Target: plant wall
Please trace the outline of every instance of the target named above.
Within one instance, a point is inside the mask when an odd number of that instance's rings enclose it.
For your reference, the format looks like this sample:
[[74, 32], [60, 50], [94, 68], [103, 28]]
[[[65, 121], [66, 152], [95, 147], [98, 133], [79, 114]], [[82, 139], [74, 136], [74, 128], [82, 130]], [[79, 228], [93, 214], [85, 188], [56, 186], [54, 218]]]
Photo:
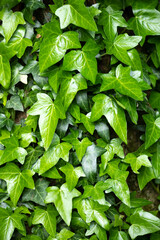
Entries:
[[98, 0], [53, 0], [0, 0], [0, 162], [0, 240], [65, 240], [69, 239], [78, 240], [87, 240], [127, 240], [131, 239], [142, 240], [160, 240], [159, 198], [160, 170], [160, 70], [160, 6], [157, 0]]

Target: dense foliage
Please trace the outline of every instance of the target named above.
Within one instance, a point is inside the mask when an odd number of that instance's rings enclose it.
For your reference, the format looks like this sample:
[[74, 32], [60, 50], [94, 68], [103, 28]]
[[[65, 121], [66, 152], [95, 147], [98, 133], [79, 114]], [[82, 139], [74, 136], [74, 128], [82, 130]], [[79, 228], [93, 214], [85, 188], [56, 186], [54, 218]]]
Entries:
[[[0, 240], [20, 239], [25, 240], [65, 240], [69, 239], [78, 240], [84, 239], [97, 240], [127, 240], [131, 239], [142, 240], [160, 240], [159, 198], [160, 170], [160, 70], [160, 6], [157, 0], [57, 0], [0, 0], [0, 7], [0, 120]], [[151, 189], [153, 203], [149, 201], [150, 197], [142, 195], [147, 187]]]

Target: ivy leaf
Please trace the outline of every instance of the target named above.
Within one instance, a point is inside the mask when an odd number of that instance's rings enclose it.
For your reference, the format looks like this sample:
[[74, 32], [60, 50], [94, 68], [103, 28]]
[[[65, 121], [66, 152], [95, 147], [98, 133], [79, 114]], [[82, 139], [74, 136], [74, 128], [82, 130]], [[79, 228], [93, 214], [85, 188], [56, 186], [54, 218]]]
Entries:
[[123, 147], [121, 145], [122, 141], [118, 138], [114, 138], [116, 139], [112, 139], [109, 144], [106, 145], [105, 149], [107, 150], [101, 157], [101, 162], [102, 162], [100, 166], [100, 176], [101, 176], [106, 168], [109, 161], [112, 160], [115, 154], [121, 158], [125, 158], [124, 157]]
[[125, 232], [116, 230], [112, 230], [110, 233], [110, 240], [129, 240], [129, 238], [127, 234]]
[[80, 198], [74, 199], [74, 208], [77, 208], [79, 214], [86, 223], [90, 223], [93, 221], [94, 221], [98, 224], [103, 228], [107, 230], [109, 230], [109, 225], [110, 227], [109, 221], [106, 216], [106, 214], [104, 213], [108, 208], [108, 206], [103, 206], [99, 204], [98, 203], [91, 200], [86, 199], [82, 199], [82, 197], [78, 197]]
[[46, 191], [47, 186], [48, 188], [49, 183], [48, 181], [42, 178], [39, 178], [35, 183], [35, 189], [28, 189], [24, 191], [26, 192], [24, 192], [22, 197], [22, 201], [25, 202], [31, 201], [43, 206], [45, 206], [44, 201], [47, 194]]
[[142, 166], [148, 167], [152, 167], [152, 165], [149, 160], [147, 155], [141, 155], [137, 157], [136, 156], [136, 155], [132, 153], [128, 153], [124, 159], [123, 162], [130, 164], [132, 169], [134, 173], [138, 174], [139, 173], [138, 171], [141, 167]]
[[160, 143], [158, 142], [156, 147], [156, 151], [151, 158], [152, 162], [152, 166], [154, 171], [155, 177], [155, 178], [159, 178], [160, 176], [160, 160], [159, 162], [160, 156]]
[[73, 164], [67, 163], [66, 165], [60, 168], [60, 169], [66, 176], [66, 180], [67, 186], [70, 192], [75, 188], [78, 182], [78, 179], [81, 177], [85, 177], [85, 175], [82, 169], [82, 167], [79, 167], [75, 168], [71, 165]]
[[109, 6], [105, 9], [103, 9], [101, 16], [100, 14], [99, 23], [101, 25], [103, 25], [104, 31], [107, 37], [110, 41], [114, 40], [115, 37], [117, 33], [117, 28], [118, 26], [123, 27], [127, 27], [127, 24], [125, 20], [122, 16], [123, 12], [121, 11], [114, 10], [111, 6]]
[[128, 206], [130, 207], [130, 195], [128, 186], [126, 182], [114, 179], [109, 179], [105, 181], [106, 182], [104, 183], [108, 185], [108, 189], [111, 189], [120, 200]]
[[52, 146], [52, 144], [49, 148], [39, 160], [35, 165], [38, 165], [39, 170], [38, 171], [39, 174], [41, 175], [45, 172], [49, 170], [51, 168], [56, 165], [60, 158], [67, 162], [69, 159], [69, 152], [72, 147], [72, 145], [68, 143], [63, 142]]
[[65, 117], [63, 107], [58, 103], [55, 100], [54, 104], [52, 100], [47, 94], [42, 93], [38, 93], [37, 95], [38, 101], [32, 106], [28, 112], [29, 115], [40, 115], [39, 122], [39, 126], [42, 139], [44, 146], [46, 150], [48, 149], [50, 145], [56, 128], [58, 123], [58, 120], [59, 118], [64, 119]]
[[145, 149], [149, 148], [149, 147], [157, 141], [160, 137], [160, 117], [159, 117], [155, 119], [152, 114], [146, 114], [148, 115], [143, 115], [143, 118], [146, 124], [145, 142]]
[[[74, 235], [74, 233], [65, 228], [64, 228], [59, 232], [61, 233], [57, 233], [56, 236], [56, 240], [67, 240], [73, 237]], [[49, 239], [47, 240], [51, 240], [53, 239]]]
[[24, 0], [22, 1], [26, 4], [26, 8], [30, 8], [32, 11], [36, 10], [40, 8], [45, 8], [45, 6], [43, 2], [43, 0]]
[[42, 42], [40, 46], [40, 56], [39, 54], [40, 59], [39, 64], [40, 62], [40, 71], [42, 72], [49, 67], [60, 61], [64, 56], [67, 50], [69, 49], [76, 48], [80, 48], [81, 46], [78, 37], [78, 33], [74, 32], [75, 31], [70, 31], [63, 33], [62, 32], [59, 27], [59, 23], [55, 21], [45, 24], [43, 29], [44, 33], [44, 37]]
[[[30, 170], [24, 170], [21, 172], [19, 168], [13, 163], [7, 163], [4, 167], [0, 168], [0, 178], [6, 181], [7, 183], [7, 190], [11, 199], [15, 207], [23, 191], [24, 187], [34, 189], [34, 182], [32, 178], [32, 177], [34, 174], [34, 172]], [[9, 175], [8, 173], [9, 171]], [[15, 193], [16, 191], [16, 195]]]
[[92, 144], [92, 145], [88, 147], [86, 152], [82, 160], [82, 167], [84, 172], [86, 176], [92, 184], [93, 183], [94, 183], [97, 172], [97, 157], [98, 157], [103, 154], [106, 150], [100, 147], [95, 146], [97, 145]]
[[85, 235], [88, 236], [89, 236], [95, 233], [97, 235], [98, 239], [104, 240], [108, 240], [107, 239], [106, 231], [100, 226], [96, 223], [94, 222], [93, 221], [90, 225], [90, 229], [88, 230], [87, 231]]
[[43, 150], [42, 148], [38, 146], [35, 148], [34, 148], [30, 146], [27, 148], [28, 155], [26, 157], [25, 162], [23, 166], [23, 169], [31, 169], [33, 164], [37, 161], [38, 157], [39, 157], [43, 154]]
[[90, 185], [84, 186], [84, 189], [83, 198], [91, 197], [92, 200], [97, 201], [100, 205], [104, 205], [109, 206], [111, 205], [105, 200], [105, 198], [104, 190], [106, 190], [106, 187], [104, 182], [100, 181], [96, 183], [95, 186]]
[[27, 155], [27, 151], [23, 148], [19, 147], [18, 139], [16, 137], [12, 137], [10, 138], [9, 138], [2, 140], [2, 142], [6, 147], [6, 148], [3, 152], [3, 153], [0, 158], [0, 165], [1, 165], [7, 162], [12, 161], [16, 159], [22, 164], [24, 163], [26, 155]]
[[20, 111], [23, 112], [24, 110], [23, 106], [21, 102], [20, 97], [15, 95], [16, 96], [11, 96], [10, 100], [7, 101], [6, 108], [12, 108], [16, 111]]
[[9, 87], [11, 78], [11, 70], [10, 66], [9, 59], [13, 57], [16, 53], [15, 51], [10, 49], [7, 47], [6, 46], [2, 41], [0, 44], [0, 83], [3, 87], [7, 89]]
[[155, 175], [152, 167], [149, 167], [145, 168], [147, 167], [142, 167], [140, 171], [140, 174], [138, 176], [138, 182], [140, 190], [141, 190], [145, 187], [147, 183], [151, 181], [151, 180], [155, 178]]
[[25, 231], [24, 227], [21, 221], [23, 217], [23, 215], [14, 212], [14, 213], [8, 210], [9, 209], [0, 208], [0, 239], [3, 240], [10, 240], [13, 234], [15, 228], [16, 228], [22, 232], [26, 232]]
[[155, 91], [152, 91], [150, 95], [149, 102], [152, 107], [152, 108], [157, 109], [160, 111], [160, 93]]
[[14, 12], [14, 13], [11, 11], [5, 10], [2, 14], [2, 25], [3, 31], [5, 38], [6, 42], [10, 41], [8, 40], [10, 39], [17, 28], [18, 25], [21, 24], [25, 24], [25, 19], [24, 21], [23, 14], [20, 12]]
[[127, 126], [125, 116], [125, 114], [122, 108], [119, 107], [115, 101], [106, 95], [104, 94], [97, 94], [93, 99], [93, 100], [95, 103], [92, 109], [91, 114], [91, 121], [97, 121], [103, 115], [105, 116], [111, 126], [122, 140], [126, 143], [127, 143]]
[[79, 0], [69, 0], [68, 2], [69, 4], [64, 5], [56, 10], [55, 14], [60, 18], [60, 24], [62, 29], [66, 28], [71, 23], [75, 25], [83, 28], [89, 30], [93, 31], [97, 31], [97, 27], [91, 14], [89, 10], [85, 7], [84, 2], [83, 0], [77, 1]]
[[93, 135], [95, 129], [95, 125], [92, 121], [91, 123], [90, 116], [91, 118], [91, 113], [89, 113], [86, 115], [82, 113], [80, 115], [80, 122], [82, 122], [85, 127], [90, 134]]
[[55, 236], [56, 232], [56, 220], [57, 212], [55, 208], [51, 205], [48, 205], [46, 210], [43, 209], [39, 207], [36, 207], [36, 210], [34, 212], [34, 216], [32, 220], [32, 224], [42, 224], [48, 233], [53, 237]]
[[68, 142], [73, 145], [76, 151], [77, 156], [80, 162], [82, 159], [82, 158], [84, 155], [86, 151], [88, 146], [92, 145], [92, 142], [87, 138], [83, 138], [81, 142], [77, 139], [77, 138], [79, 134], [78, 132], [78, 134], [74, 131], [71, 128], [71, 134], [68, 134], [65, 138], [64, 136], [63, 140]]
[[82, 76], [81, 74], [77, 74], [72, 77], [72, 76], [70, 73], [68, 77], [63, 79], [61, 85], [59, 93], [59, 95], [64, 106], [65, 111], [67, 110], [69, 106], [72, 102], [78, 91], [85, 89], [87, 89], [87, 85], [86, 81]]
[[70, 225], [72, 209], [72, 199], [79, 196], [81, 193], [77, 190], [75, 188], [70, 192], [68, 188], [66, 183], [60, 187], [60, 189], [57, 187], [56, 186], [50, 187], [47, 189], [48, 194], [45, 200], [46, 203], [51, 203], [52, 201], [55, 205], [58, 211], [62, 218], [68, 226]]
[[106, 91], [112, 89], [116, 90], [121, 93], [121, 94], [126, 95], [136, 100], [138, 100], [142, 101], [143, 99], [143, 95], [140, 87], [137, 81], [132, 77], [130, 75], [131, 68], [129, 67], [123, 67], [121, 64], [117, 66], [116, 71], [116, 77], [110, 74], [102, 74], [100, 75], [103, 80], [100, 90], [101, 91]]
[[114, 40], [114, 42], [107, 40], [108, 39], [104, 40], [104, 41], [106, 45], [106, 53], [111, 55], [112, 54], [119, 60], [124, 63], [128, 65], [130, 65], [130, 59], [128, 55], [127, 50], [129, 50], [137, 46], [140, 41], [141, 41], [142, 37], [138, 36], [129, 36], [126, 32], [125, 34], [121, 34], [117, 36]]
[[10, 40], [8, 44], [9, 48], [13, 48], [17, 53], [17, 57], [20, 58], [22, 57], [25, 51], [28, 46], [32, 46], [32, 41], [30, 39], [26, 38], [24, 38], [25, 34], [25, 28], [23, 26], [19, 26], [18, 28]]
[[82, 51], [78, 50], [77, 51], [75, 50], [71, 51], [65, 55], [63, 63], [63, 69], [67, 71], [71, 71], [78, 70], [85, 78], [89, 80], [93, 83], [95, 83], [96, 79], [97, 71], [97, 62], [95, 58], [99, 51], [99, 47], [97, 46], [96, 42], [92, 40], [88, 40], [88, 41], [84, 46], [82, 49]]
[[138, 115], [137, 110], [136, 102], [135, 100], [130, 98], [126, 96], [120, 95], [122, 96], [118, 96], [117, 98], [119, 102], [123, 105], [128, 112], [129, 115], [131, 119], [134, 124], [137, 124], [138, 119]]
[[159, 19], [160, 15], [160, 13], [158, 10], [154, 9], [144, 9], [146, 10], [140, 9], [141, 10], [137, 11], [136, 10], [135, 17], [131, 18], [128, 23], [131, 29], [133, 30], [135, 34], [143, 37], [143, 40], [141, 44], [143, 44], [146, 36], [149, 35], [159, 35], [160, 27]]
[[159, 218], [155, 216], [148, 212], [146, 212], [142, 210], [135, 212], [130, 218], [131, 225], [129, 229], [129, 235], [130, 235], [132, 239], [134, 239], [138, 236], [140, 236], [155, 232], [159, 231], [160, 229], [160, 223]]

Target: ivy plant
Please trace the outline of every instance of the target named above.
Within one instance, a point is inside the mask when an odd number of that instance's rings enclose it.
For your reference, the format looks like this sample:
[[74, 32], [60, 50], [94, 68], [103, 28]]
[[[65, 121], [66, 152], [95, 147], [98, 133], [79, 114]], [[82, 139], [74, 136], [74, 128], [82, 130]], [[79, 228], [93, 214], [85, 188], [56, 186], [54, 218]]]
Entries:
[[160, 55], [160, 4], [158, 0], [57, 0], [0, 0], [0, 7], [0, 240], [88, 240], [160, 240], [160, 188]]

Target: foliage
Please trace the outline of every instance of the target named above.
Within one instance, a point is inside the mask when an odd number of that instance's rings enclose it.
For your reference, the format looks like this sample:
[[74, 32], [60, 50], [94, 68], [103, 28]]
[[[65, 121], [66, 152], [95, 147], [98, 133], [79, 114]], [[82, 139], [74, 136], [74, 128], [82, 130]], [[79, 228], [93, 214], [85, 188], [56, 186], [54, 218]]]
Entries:
[[[50, 0], [0, 0], [0, 158], [0, 240], [65, 240], [69, 239], [78, 240], [86, 239], [95, 240], [127, 240], [131, 239], [142, 240], [160, 240], [160, 225], [158, 200], [160, 200], [159, 186], [160, 182], [160, 98], [160, 5], [158, 0], [114, 0]], [[141, 198], [142, 194], [148, 186], [153, 191], [155, 200], [151, 206], [148, 196]], [[136, 196], [135, 189], [139, 194], [140, 198]]]

